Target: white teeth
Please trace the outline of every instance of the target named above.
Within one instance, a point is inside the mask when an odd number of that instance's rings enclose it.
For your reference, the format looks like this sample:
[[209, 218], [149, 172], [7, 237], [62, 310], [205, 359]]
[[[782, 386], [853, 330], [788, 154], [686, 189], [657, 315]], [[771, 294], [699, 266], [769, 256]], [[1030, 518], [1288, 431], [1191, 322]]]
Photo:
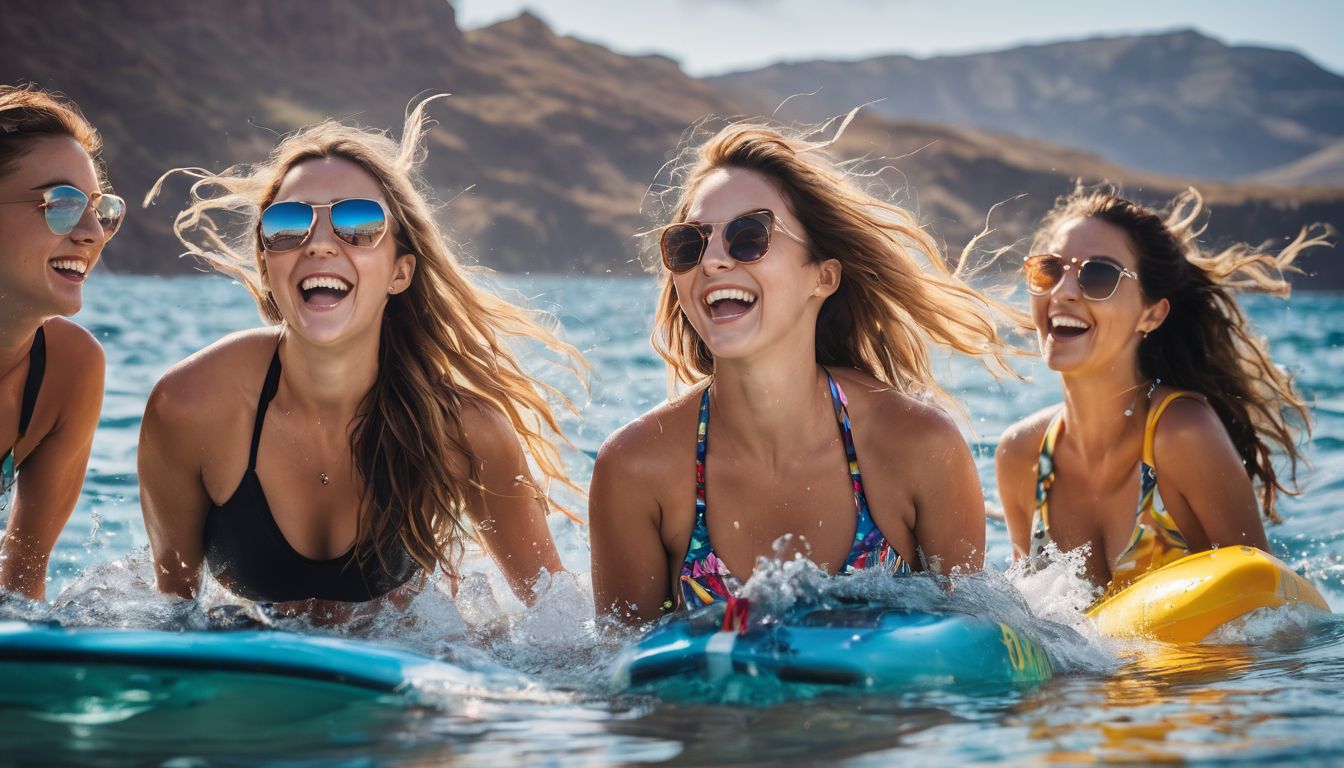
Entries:
[[1059, 327], [1079, 328], [1085, 330], [1090, 328], [1090, 325], [1080, 319], [1074, 317], [1061, 315], [1051, 319], [1052, 327]]
[[300, 285], [300, 289], [305, 291], [320, 288], [325, 288], [348, 292], [352, 289], [352, 285], [344, 280], [333, 276], [312, 276], [303, 280]]
[[54, 268], [76, 272], [82, 275], [86, 273], [88, 267], [86, 262], [78, 259], [57, 259], [48, 263]]
[[755, 302], [756, 297], [744, 290], [738, 289], [720, 289], [709, 292], [705, 297], [705, 303], [710, 306], [719, 301], [726, 300], [736, 300], [751, 304]]

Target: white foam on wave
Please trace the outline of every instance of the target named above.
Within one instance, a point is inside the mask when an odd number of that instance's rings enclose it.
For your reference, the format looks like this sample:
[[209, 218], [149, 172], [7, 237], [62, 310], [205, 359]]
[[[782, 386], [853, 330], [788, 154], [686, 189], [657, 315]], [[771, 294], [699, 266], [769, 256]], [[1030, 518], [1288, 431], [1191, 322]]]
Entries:
[[[48, 604], [11, 598], [0, 602], [0, 618], [57, 622], [69, 626], [170, 630], [219, 629], [221, 616], [283, 630], [360, 639], [417, 653], [474, 674], [469, 685], [460, 677], [428, 664], [412, 688], [418, 703], [456, 712], [466, 697], [518, 702], [575, 703], [610, 694], [607, 667], [620, 649], [638, 638], [639, 631], [596, 620], [587, 573], [542, 574], [529, 607], [514, 596], [492, 560], [477, 551], [464, 563], [454, 596], [449, 580], [436, 573], [409, 599], [373, 601], [338, 621], [321, 613], [284, 616], [239, 599], [207, 576], [198, 602], [166, 596], [157, 591], [149, 552], [144, 550], [88, 567]], [[989, 616], [1033, 638], [1046, 650], [1057, 673], [1108, 674], [1139, 659], [1164, 652], [1156, 643], [1100, 637], [1085, 613], [1100, 592], [1084, 575], [1085, 552], [1053, 552], [1038, 569], [1016, 562], [1003, 569], [943, 577], [922, 573], [894, 579], [874, 569], [837, 579], [800, 555], [784, 559], [760, 559], [740, 594], [752, 600], [752, 615], [782, 614], [801, 606], [866, 602], [902, 609]], [[1302, 636], [1322, 621], [1321, 613], [1299, 607], [1258, 611], [1213, 633], [1205, 645], [1257, 645], [1273, 640]], [[793, 546], [796, 542], [780, 541], [779, 552]]]
[[1332, 619], [1333, 615], [1307, 604], [1290, 604], [1274, 608], [1260, 608], [1222, 625], [1202, 641], [1202, 645], [1261, 645], [1267, 642], [1282, 642], [1302, 639], [1313, 630]]

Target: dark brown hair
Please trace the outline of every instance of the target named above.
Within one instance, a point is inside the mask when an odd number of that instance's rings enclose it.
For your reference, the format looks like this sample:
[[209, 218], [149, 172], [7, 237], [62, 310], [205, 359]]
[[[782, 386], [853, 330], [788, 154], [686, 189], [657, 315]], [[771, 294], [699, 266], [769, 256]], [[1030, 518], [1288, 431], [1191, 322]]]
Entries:
[[76, 140], [92, 158], [98, 171], [100, 185], [106, 186], [105, 173], [100, 156], [102, 146], [99, 134], [74, 103], [58, 95], [30, 85], [16, 86], [0, 85], [0, 177], [12, 173], [17, 160], [30, 149], [32, 139], [38, 137], [68, 136]]

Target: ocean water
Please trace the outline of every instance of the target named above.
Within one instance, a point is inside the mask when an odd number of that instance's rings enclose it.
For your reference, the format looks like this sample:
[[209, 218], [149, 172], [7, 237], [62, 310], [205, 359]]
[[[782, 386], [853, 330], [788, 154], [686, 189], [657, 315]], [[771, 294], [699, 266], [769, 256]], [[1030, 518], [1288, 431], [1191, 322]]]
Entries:
[[[491, 671], [493, 683], [475, 692], [420, 690], [416, 706], [352, 713], [345, 727], [309, 732], [239, 733], [203, 745], [169, 733], [129, 738], [112, 727], [22, 730], [1, 726], [0, 762], [111, 764], [230, 765], [266, 761], [289, 765], [592, 764], [741, 765], [833, 763], [864, 765], [918, 760], [921, 764], [1157, 762], [1235, 763], [1344, 761], [1344, 621], [1283, 612], [1260, 615], [1221, 634], [1215, 643], [1182, 649], [1099, 639], [1082, 619], [1085, 589], [1064, 565], [1030, 576], [1009, 569], [1010, 548], [1002, 523], [989, 522], [988, 573], [963, 590], [969, 608], [995, 614], [1015, 605], [1063, 674], [1038, 690], [993, 694], [832, 695], [783, 703], [686, 703], [613, 693], [608, 682], [607, 662], [629, 638], [597, 630], [591, 618], [586, 530], [559, 515], [550, 520], [569, 574], [553, 579], [532, 609], [521, 608], [486, 559], [476, 556], [456, 601], [431, 588], [403, 614], [373, 617], [343, 632], [436, 655], [468, 668]], [[86, 306], [77, 318], [97, 335], [108, 353], [107, 396], [83, 495], [53, 554], [48, 604], [4, 603], [0, 618], [51, 619], [70, 624], [138, 628], [200, 627], [201, 612], [154, 592], [134, 473], [138, 427], [147, 393], [168, 366], [230, 331], [258, 325], [256, 312], [242, 287], [220, 278], [146, 278], [99, 274], [86, 286]], [[1313, 404], [1315, 430], [1308, 444], [1302, 496], [1283, 501], [1284, 522], [1268, 531], [1276, 553], [1319, 587], [1336, 610], [1344, 601], [1344, 295], [1303, 294], [1288, 302], [1252, 297], [1245, 302], [1278, 362], [1290, 369]], [[577, 399], [582, 415], [563, 418], [575, 446], [565, 461], [576, 480], [586, 485], [596, 450], [606, 435], [665, 396], [667, 374], [647, 343], [655, 291], [652, 279], [496, 277], [496, 287], [555, 315], [566, 338], [583, 350], [594, 368], [589, 391], [555, 378]], [[994, 440], [1011, 421], [1056, 399], [1058, 382], [1033, 359], [1017, 364], [1029, 382], [996, 382], [974, 363], [943, 359], [939, 378], [962, 400], [970, 417], [966, 427], [992, 507]], [[797, 568], [760, 569], [753, 590], [786, 589]], [[229, 600], [215, 589], [201, 600], [207, 605]], [[296, 622], [287, 628], [328, 632]]]

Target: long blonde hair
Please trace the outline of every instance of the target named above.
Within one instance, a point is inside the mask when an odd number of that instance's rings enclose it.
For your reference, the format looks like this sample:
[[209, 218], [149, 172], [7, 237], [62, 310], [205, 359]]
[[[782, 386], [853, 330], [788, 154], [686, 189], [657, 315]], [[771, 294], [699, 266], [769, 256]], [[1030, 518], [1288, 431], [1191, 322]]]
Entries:
[[[763, 123], [739, 122], [728, 125], [697, 146], [688, 144], [673, 172], [669, 190], [680, 194], [670, 216], [671, 223], [684, 222], [698, 185], [715, 169], [735, 168], [753, 171], [776, 183], [802, 226], [812, 261], [838, 260], [842, 271], [840, 287], [824, 302], [817, 320], [816, 359], [819, 364], [860, 369], [905, 394], [931, 394], [950, 404], [952, 399], [933, 378], [929, 356], [931, 342], [980, 359], [992, 372], [1012, 374], [1005, 357], [1016, 352], [1001, 336], [1000, 324], [1023, 326], [1026, 318], [1009, 307], [974, 290], [964, 279], [973, 240], [955, 267], [948, 267], [936, 242], [907, 211], [860, 188], [825, 152], [843, 132], [823, 141], [809, 141], [811, 133], [792, 134]], [[713, 374], [714, 358], [679, 305], [669, 272], [663, 268], [652, 341], [677, 380], [687, 385]]]
[[[327, 120], [286, 136], [261, 165], [234, 167], [217, 176], [198, 169], [177, 169], [199, 178], [191, 187], [192, 204], [176, 216], [175, 230], [190, 252], [246, 286], [267, 323], [280, 324], [283, 319], [264, 282], [265, 263], [256, 232], [259, 214], [272, 202], [288, 170], [308, 159], [341, 158], [359, 166], [378, 181], [399, 227], [397, 249], [416, 255], [416, 272], [408, 289], [390, 297], [382, 321], [378, 373], [374, 385], [361, 404], [351, 439], [352, 458], [364, 486], [355, 549], [362, 563], [371, 550], [382, 562], [382, 546], [396, 536], [413, 559], [428, 572], [438, 563], [451, 572], [456, 568], [468, 530], [464, 515], [469, 487], [480, 488], [474, 457], [459, 439], [464, 396], [505, 414], [544, 476], [581, 493], [565, 473], [553, 435], [562, 437], [547, 392], [573, 411], [573, 404], [557, 390], [528, 376], [503, 338], [537, 342], [559, 355], [582, 381], [587, 366], [579, 352], [542, 326], [537, 316], [475, 286], [469, 276], [474, 270], [461, 265], [434, 219], [419, 168], [425, 159], [426, 109], [435, 96], [420, 102], [408, 113], [400, 142], [382, 133]], [[240, 233], [230, 239], [213, 217], [220, 212], [243, 216]], [[537, 496], [544, 506], [549, 499], [549, 483]], [[454, 460], [455, 454], [468, 457], [467, 470]], [[146, 196], [151, 200], [171, 171]]]
[[[1202, 197], [1192, 187], [1172, 200], [1165, 213], [1151, 210], [1119, 195], [1112, 186], [1079, 187], [1060, 199], [1044, 219], [1032, 245], [1032, 254], [1045, 247], [1063, 222], [1091, 217], [1117, 227], [1126, 234], [1138, 259], [1139, 283], [1147, 303], [1167, 299], [1171, 308], [1162, 325], [1147, 334], [1138, 349], [1138, 365], [1142, 376], [1204, 395], [1226, 429], [1252, 480], [1260, 480], [1262, 510], [1273, 522], [1279, 520], [1275, 502], [1278, 491], [1296, 495], [1296, 470], [1302, 455], [1287, 417], [1292, 414], [1306, 431], [1310, 431], [1309, 412], [1290, 375], [1272, 362], [1266, 342], [1258, 338], [1235, 298], [1237, 292], [1252, 291], [1287, 297], [1291, 287], [1283, 275], [1296, 269], [1293, 262], [1308, 248], [1329, 245], [1326, 228], [1305, 228], [1277, 254], [1241, 242], [1216, 251], [1207, 251], [1198, 244], [1207, 214]], [[1271, 446], [1277, 446], [1289, 458], [1291, 485], [1281, 481], [1272, 463]]]

